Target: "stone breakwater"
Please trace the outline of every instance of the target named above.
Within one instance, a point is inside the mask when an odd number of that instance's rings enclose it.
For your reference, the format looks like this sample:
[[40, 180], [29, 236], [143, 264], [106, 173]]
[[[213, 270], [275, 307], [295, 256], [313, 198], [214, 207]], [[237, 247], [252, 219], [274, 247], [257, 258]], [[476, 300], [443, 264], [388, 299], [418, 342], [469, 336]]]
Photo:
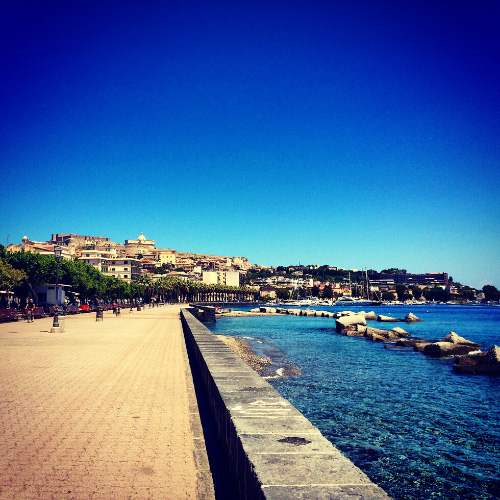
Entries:
[[395, 349], [411, 348], [428, 356], [443, 358], [444, 357], [455, 357], [454, 370], [459, 373], [478, 374], [482, 373], [493, 374], [500, 374], [500, 348], [496, 345], [485, 352], [481, 352], [480, 345], [451, 332], [438, 342], [431, 342], [416, 338], [411, 338], [410, 334], [400, 327], [395, 327], [390, 330], [368, 326], [366, 321], [375, 321], [379, 323], [411, 323], [424, 321], [410, 312], [403, 318], [396, 318], [389, 316], [378, 315], [373, 311], [367, 312], [363, 311], [359, 312], [345, 311], [339, 312], [321, 311], [309, 309], [296, 309], [261, 307], [246, 311], [234, 311], [220, 315], [225, 317], [254, 316], [289, 315], [312, 317], [325, 317], [335, 319], [335, 329], [337, 333], [352, 337], [363, 337], [369, 340], [393, 344], [384, 347]]

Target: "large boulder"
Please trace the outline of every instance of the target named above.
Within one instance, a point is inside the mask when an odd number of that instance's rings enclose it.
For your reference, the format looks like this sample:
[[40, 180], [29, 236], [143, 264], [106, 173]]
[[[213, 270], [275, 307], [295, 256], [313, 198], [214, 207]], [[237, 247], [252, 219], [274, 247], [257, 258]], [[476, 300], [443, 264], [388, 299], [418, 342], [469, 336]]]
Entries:
[[477, 350], [477, 346], [468, 344], [462, 344], [447, 342], [435, 342], [425, 346], [423, 351], [425, 355], [437, 357], [452, 356], [458, 356], [467, 354], [473, 351]]
[[456, 371], [462, 373], [481, 374], [479, 373], [496, 374], [500, 374], [500, 347], [495, 345], [491, 349], [483, 353], [471, 354], [467, 356], [457, 358], [456, 363], [452, 368]]
[[480, 345], [476, 343], [459, 336], [454, 332], [450, 332], [446, 337], [442, 339], [442, 342], [449, 342], [455, 344], [460, 344], [469, 345], [477, 347]]
[[376, 333], [372, 333], [365, 336], [371, 340], [381, 342], [386, 342], [387, 340], [386, 338], [380, 335], [374, 334]]
[[366, 327], [365, 333], [365, 337], [371, 340], [381, 341], [386, 342], [394, 340], [400, 337], [396, 332], [391, 330], [387, 330], [381, 329], [376, 328]]
[[362, 337], [364, 336], [364, 332], [360, 330], [354, 330], [344, 329], [342, 332], [344, 335], [352, 337]]
[[371, 312], [365, 313], [365, 319], [367, 320], [376, 321], [377, 319], [377, 314], [373, 311], [369, 311]]
[[421, 339], [413, 339], [403, 338], [405, 339], [400, 339], [396, 342], [396, 346], [401, 347], [413, 347], [417, 345], [418, 344], [429, 344], [429, 342], [422, 341]]
[[366, 320], [364, 315], [358, 314], [351, 314], [353, 315], [343, 316], [336, 319], [336, 331], [341, 332], [346, 329], [355, 330], [355, 325], [361, 325], [366, 326]]
[[415, 315], [411, 313], [408, 313], [402, 321], [410, 323], [413, 322], [417, 322], [424, 321]]
[[481, 364], [493, 364], [500, 365], [500, 347], [495, 345], [491, 348], [491, 349], [487, 351], [483, 357], [479, 358], [478, 363]]
[[430, 342], [422, 341], [415, 343], [415, 345], [413, 347], [414, 350], [418, 352], [424, 352], [425, 348], [433, 343]]
[[276, 314], [276, 310], [275, 308], [267, 307], [260, 307], [260, 311], [261, 313]]
[[394, 332], [399, 336], [397, 337], [410, 337], [410, 334], [403, 329], [399, 327], [396, 327], [391, 330]]
[[382, 322], [399, 322], [400, 320], [396, 318], [390, 317], [391, 316], [378, 315], [377, 317], [377, 321]]

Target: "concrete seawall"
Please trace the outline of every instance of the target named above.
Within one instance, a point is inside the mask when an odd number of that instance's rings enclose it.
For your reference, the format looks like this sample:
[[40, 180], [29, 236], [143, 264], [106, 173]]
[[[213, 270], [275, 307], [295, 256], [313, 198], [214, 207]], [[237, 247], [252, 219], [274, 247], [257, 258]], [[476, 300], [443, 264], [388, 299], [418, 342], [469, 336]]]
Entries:
[[285, 500], [296, 499], [350, 499], [354, 498], [373, 499], [389, 499], [388, 495], [347, 459], [294, 407], [192, 315], [189, 309], [182, 309], [181, 316], [187, 346], [191, 359], [196, 363], [217, 429], [218, 440], [221, 448], [227, 453], [230, 466], [230, 482], [236, 498], [252, 500], [259, 499]]

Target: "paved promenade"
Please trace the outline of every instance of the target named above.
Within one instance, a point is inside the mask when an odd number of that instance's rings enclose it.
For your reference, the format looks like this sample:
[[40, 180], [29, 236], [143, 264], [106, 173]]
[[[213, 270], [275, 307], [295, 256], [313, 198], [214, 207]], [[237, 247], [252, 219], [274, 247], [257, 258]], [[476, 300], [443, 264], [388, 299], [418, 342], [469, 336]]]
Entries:
[[110, 312], [104, 312], [104, 321], [96, 322], [94, 313], [65, 317], [65, 332], [50, 333], [52, 318], [39, 319], [29, 325], [23, 321], [0, 324], [0, 499], [30, 500], [41, 499], [110, 500], [119, 499], [182, 499], [213, 498], [213, 491], [189, 366], [177, 306], [165, 306], [133, 312], [125, 308], [118, 318]]

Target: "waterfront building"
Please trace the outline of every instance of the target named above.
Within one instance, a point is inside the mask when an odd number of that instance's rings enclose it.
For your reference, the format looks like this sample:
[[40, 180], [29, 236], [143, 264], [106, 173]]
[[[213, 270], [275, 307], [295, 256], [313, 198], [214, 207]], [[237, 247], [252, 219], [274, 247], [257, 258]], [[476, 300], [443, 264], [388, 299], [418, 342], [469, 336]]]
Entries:
[[274, 299], [276, 298], [276, 287], [275, 287], [271, 285], [266, 285], [262, 287], [260, 287], [260, 293], [261, 297], [268, 297]]
[[373, 272], [368, 274], [370, 282], [375, 285], [388, 287], [397, 284], [413, 285], [433, 287], [436, 286], [446, 287], [449, 283], [448, 273], [434, 273], [416, 274], [400, 272], [396, 273], [379, 273]]

